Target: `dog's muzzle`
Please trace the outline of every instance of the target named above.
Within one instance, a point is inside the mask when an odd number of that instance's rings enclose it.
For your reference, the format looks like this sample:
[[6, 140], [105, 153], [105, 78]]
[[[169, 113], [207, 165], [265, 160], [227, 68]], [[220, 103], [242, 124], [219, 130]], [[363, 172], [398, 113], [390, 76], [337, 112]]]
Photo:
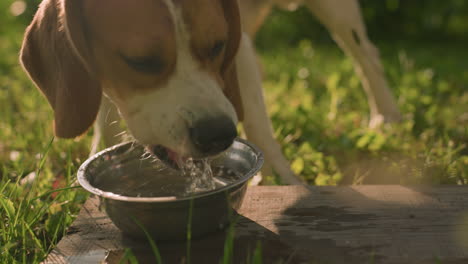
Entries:
[[193, 127], [190, 128], [190, 137], [193, 144], [200, 153], [204, 156], [210, 156], [215, 155], [225, 150], [231, 146], [234, 140], [237, 136], [237, 131], [236, 127], [234, 123], [229, 117], [225, 116], [219, 116], [214, 118], [208, 118], [202, 119], [194, 123]]
[[[199, 159], [214, 156], [226, 150], [233, 144], [234, 140], [237, 136], [237, 130], [235, 125], [231, 119], [226, 116], [221, 116], [219, 117], [202, 119], [194, 123], [194, 124], [189, 130], [190, 139], [197, 152], [196, 156], [191, 158]], [[184, 165], [185, 161], [191, 157], [185, 157], [170, 149], [162, 145], [153, 145], [147, 147], [148, 151], [159, 159], [168, 166], [175, 169], [181, 169]]]

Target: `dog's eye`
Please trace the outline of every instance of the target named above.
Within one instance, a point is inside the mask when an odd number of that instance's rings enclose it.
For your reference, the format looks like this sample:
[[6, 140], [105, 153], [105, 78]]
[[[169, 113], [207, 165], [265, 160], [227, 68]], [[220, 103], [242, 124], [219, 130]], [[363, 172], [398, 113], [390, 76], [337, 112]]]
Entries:
[[225, 41], [218, 41], [212, 46], [208, 54], [208, 57], [209, 55], [210, 59], [214, 59], [218, 56], [220, 55], [223, 50], [225, 46]]
[[124, 56], [122, 56], [123, 60], [132, 68], [137, 71], [145, 73], [156, 73], [161, 72], [164, 67], [165, 66], [163, 61], [158, 57], [154, 56], [150, 57], [137, 57], [131, 58]]

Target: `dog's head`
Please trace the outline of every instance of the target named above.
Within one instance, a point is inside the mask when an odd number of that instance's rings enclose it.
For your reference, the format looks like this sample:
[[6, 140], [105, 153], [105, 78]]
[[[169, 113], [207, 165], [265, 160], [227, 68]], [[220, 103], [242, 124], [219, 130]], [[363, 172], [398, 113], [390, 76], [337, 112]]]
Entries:
[[115, 103], [134, 137], [143, 144], [151, 146], [158, 152], [196, 157], [208, 156], [226, 149], [232, 142], [236, 134], [235, 123], [243, 117], [235, 67], [233, 60], [238, 48], [241, 34], [238, 8], [235, 0], [44, 0], [26, 32], [21, 53], [21, 60], [30, 77], [44, 94], [53, 108], [55, 117], [55, 132], [58, 137], [71, 138], [81, 135], [94, 123], [103, 93]]

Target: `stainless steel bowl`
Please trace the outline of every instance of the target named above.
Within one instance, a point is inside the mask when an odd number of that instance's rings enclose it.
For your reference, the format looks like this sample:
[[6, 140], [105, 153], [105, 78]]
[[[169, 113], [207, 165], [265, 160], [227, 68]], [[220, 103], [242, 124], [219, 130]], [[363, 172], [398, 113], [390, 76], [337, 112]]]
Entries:
[[99, 188], [101, 182], [111, 182], [125, 189], [131, 180], [136, 178], [141, 173], [150, 174], [154, 166], [151, 159], [143, 159], [145, 151], [143, 147], [135, 143], [130, 142], [121, 144], [104, 150], [91, 157], [80, 166], [77, 176], [80, 185], [88, 191], [102, 198], [101, 200], [108, 215], [113, 222], [124, 234], [135, 237], [144, 237], [145, 233], [140, 225], [156, 240], [185, 240], [189, 229], [192, 237], [200, 236], [223, 228], [229, 223], [235, 212], [241, 205], [245, 192], [248, 180], [258, 172], [263, 164], [263, 155], [259, 149], [247, 141], [237, 138], [231, 147], [212, 161], [212, 166], [223, 166], [237, 172], [236, 178], [229, 184], [214, 190], [183, 197], [174, 196], [148, 197], [124, 196]]

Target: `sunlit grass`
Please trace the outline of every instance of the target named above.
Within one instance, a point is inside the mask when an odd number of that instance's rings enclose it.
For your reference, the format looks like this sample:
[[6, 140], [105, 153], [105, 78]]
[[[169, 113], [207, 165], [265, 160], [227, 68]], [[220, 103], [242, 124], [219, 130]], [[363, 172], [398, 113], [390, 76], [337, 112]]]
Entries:
[[[72, 187], [74, 176], [74, 166], [69, 158], [63, 165], [65, 169], [60, 175], [51, 175], [47, 166], [48, 153], [52, 148], [52, 139], [38, 157], [35, 170], [29, 173], [29, 177], [23, 178], [17, 176], [14, 171], [10, 171], [3, 166], [0, 182], [0, 246], [0, 262], [5, 263], [13, 263], [18, 261], [24, 263], [37, 263], [43, 260], [52, 248], [64, 234], [66, 227], [70, 225], [84, 200], [88, 197], [84, 192], [75, 190], [77, 187]], [[35, 174], [35, 178], [30, 177]]]
[[[420, 50], [412, 43], [382, 47], [383, 59], [391, 87], [398, 98], [398, 104], [404, 118], [400, 124], [385, 125], [376, 130], [368, 128], [368, 109], [365, 95], [354, 72], [352, 61], [341, 53], [337, 47], [316, 45], [306, 40], [296, 46], [261, 52], [264, 64], [266, 99], [277, 137], [282, 144], [285, 154], [292, 162], [292, 169], [313, 184], [326, 185], [357, 183], [392, 183], [411, 184], [426, 183], [431, 184], [456, 183], [465, 184], [468, 180], [468, 158], [467, 154], [468, 130], [468, 79], [467, 62], [458, 58], [462, 55], [468, 56], [467, 52], [458, 49], [448, 52], [446, 44], [431, 44]], [[445, 56], [441, 61], [433, 55], [443, 52]], [[453, 48], [460, 47], [454, 42]]]

